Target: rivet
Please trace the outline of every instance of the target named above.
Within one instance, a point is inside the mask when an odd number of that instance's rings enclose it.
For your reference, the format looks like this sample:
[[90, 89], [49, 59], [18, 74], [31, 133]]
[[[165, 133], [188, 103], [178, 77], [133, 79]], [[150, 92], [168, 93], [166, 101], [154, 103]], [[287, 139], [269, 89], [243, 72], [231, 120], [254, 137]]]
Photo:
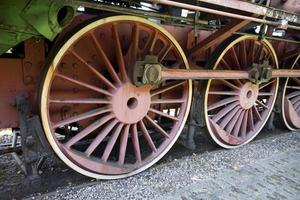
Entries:
[[78, 68], [78, 64], [77, 63], [73, 63], [72, 66], [74, 69]]
[[31, 68], [32, 67], [32, 63], [30, 62], [25, 62], [24, 65], [25, 68]]
[[25, 84], [29, 84], [33, 82], [33, 77], [28, 75], [29, 76], [25, 76]]
[[63, 69], [67, 67], [67, 64], [63, 62], [62, 64], [61, 62], [61, 68]]

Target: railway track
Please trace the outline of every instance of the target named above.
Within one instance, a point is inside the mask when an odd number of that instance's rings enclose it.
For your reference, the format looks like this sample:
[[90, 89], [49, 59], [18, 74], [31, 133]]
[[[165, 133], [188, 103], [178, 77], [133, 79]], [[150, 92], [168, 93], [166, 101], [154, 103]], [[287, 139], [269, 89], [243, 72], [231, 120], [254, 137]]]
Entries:
[[[109, 193], [109, 190], [124, 184], [135, 184], [131, 187], [136, 188], [132, 197], [138, 197], [138, 189], [148, 190], [152, 190], [155, 185], [158, 181], [161, 186], [171, 184], [171, 182], [177, 180], [179, 185], [183, 179], [191, 180], [191, 178], [201, 180], [207, 178], [204, 172], [215, 174], [222, 169], [238, 167], [242, 166], [250, 162], [256, 162], [260, 159], [270, 157], [285, 151], [299, 147], [300, 138], [297, 132], [286, 132], [279, 130], [270, 132], [265, 130], [253, 143], [244, 147], [240, 152], [236, 150], [225, 150], [213, 145], [209, 144], [202, 135], [198, 135], [196, 140], [197, 148], [194, 150], [189, 150], [177, 143], [168, 154], [157, 164], [147, 172], [144, 172], [129, 179], [109, 181], [99, 181], [82, 176], [69, 169], [57, 159], [48, 159], [42, 169], [42, 182], [38, 188], [28, 188], [25, 183], [26, 178], [10, 155], [0, 156], [0, 162], [3, 167], [0, 176], [0, 195], [1, 199], [21, 198], [32, 196], [39, 198], [47, 199], [47, 197], [56, 199], [63, 198], [76, 198], [72, 194], [81, 189], [92, 187], [97, 187], [99, 191], [104, 190], [97, 197], [103, 199], [116, 198], [116, 195], [122, 195], [122, 191], [129, 196], [130, 189], [118, 190], [106, 196], [105, 193]], [[145, 180], [149, 185], [142, 188], [138, 185]], [[145, 196], [146, 200], [152, 197], [154, 190]], [[174, 170], [174, 178], [166, 177], [172, 175], [172, 170]], [[195, 167], [194, 172], [189, 165]], [[187, 173], [187, 177], [183, 176], [183, 173]], [[162, 192], [157, 194], [162, 195], [166, 193]], [[190, 169], [185, 172], [186, 168]], [[199, 164], [195, 164], [200, 160]], [[160, 174], [163, 177], [159, 178]]]

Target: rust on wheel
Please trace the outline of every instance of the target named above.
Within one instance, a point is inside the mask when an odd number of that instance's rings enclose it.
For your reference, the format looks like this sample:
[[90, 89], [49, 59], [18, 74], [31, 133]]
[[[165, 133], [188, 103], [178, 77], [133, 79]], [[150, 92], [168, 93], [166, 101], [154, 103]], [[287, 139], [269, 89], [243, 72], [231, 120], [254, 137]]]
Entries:
[[[204, 112], [206, 124], [211, 138], [219, 145], [225, 148], [234, 148], [240, 146], [249, 142], [258, 134], [265, 124], [272, 111], [276, 98], [278, 86], [278, 79], [271, 79], [270, 81], [260, 84], [253, 83], [248, 80], [243, 80], [238, 79], [234, 80], [209, 80], [207, 84], [204, 101]], [[224, 70], [249, 70], [253, 67], [259, 64], [264, 65], [268, 64], [268, 67], [277, 68], [278, 65], [276, 56], [273, 49], [269, 43], [265, 40], [258, 41], [257, 37], [249, 36], [243, 36], [236, 38], [230, 39], [224, 42], [217, 48], [213, 58], [208, 63], [213, 69]]]
[[126, 16], [117, 16], [98, 20], [89, 24], [77, 32], [67, 40], [51, 60], [49, 67], [45, 74], [41, 87], [40, 100], [40, 110], [44, 131], [51, 146], [58, 156], [69, 166], [75, 170], [87, 176], [103, 179], [109, 179], [120, 178], [135, 174], [149, 167], [159, 160], [171, 147], [175, 142], [183, 128], [187, 118], [191, 102], [191, 81], [168, 81], [152, 87], [147, 85], [138, 87], [133, 84], [132, 77], [136, 64], [149, 56], [155, 57], [160, 63], [169, 68], [181, 66], [188, 68], [187, 61], [183, 52], [179, 45], [169, 33], [157, 25], [141, 18]]
[[[282, 108], [282, 115], [285, 123], [287, 127], [291, 130], [295, 130], [300, 129], [300, 77], [296, 78], [288, 78], [285, 83], [283, 91]], [[298, 55], [292, 66], [293, 69], [300, 69], [300, 55]]]

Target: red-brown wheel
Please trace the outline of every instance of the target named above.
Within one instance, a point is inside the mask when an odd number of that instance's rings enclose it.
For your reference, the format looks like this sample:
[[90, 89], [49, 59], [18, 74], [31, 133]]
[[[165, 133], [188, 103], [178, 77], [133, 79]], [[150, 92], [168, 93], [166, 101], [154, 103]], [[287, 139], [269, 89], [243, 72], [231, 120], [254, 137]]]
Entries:
[[[291, 130], [295, 130], [300, 129], [300, 77], [296, 78], [287, 78], [283, 89], [282, 104], [282, 113], [283, 119], [287, 128]], [[292, 69], [300, 69], [300, 55], [298, 55], [298, 56], [295, 60], [292, 66]]]
[[40, 109], [43, 126], [46, 136], [51, 146], [60, 159], [73, 169], [87, 176], [103, 179], [110, 179], [121, 178], [135, 174], [149, 167], [159, 160], [171, 147], [176, 141], [184, 126], [190, 109], [192, 88], [191, 81], [168, 81], [154, 87], [146, 85], [138, 87], [133, 84], [132, 77], [137, 62], [150, 55], [155, 58], [165, 66], [172, 68], [178, 66], [188, 68], [186, 57], [176, 40], [166, 31], [159, 26], [142, 18], [127, 16], [117, 16], [98, 20], [87, 25], [70, 37], [55, 54], [44, 76], [41, 86], [40, 99]]
[[[264, 126], [268, 119], [272, 111], [277, 94], [278, 84], [279, 79], [271, 79], [268, 83], [257, 84], [253, 83], [248, 80], [237, 80], [209, 80], [207, 84], [204, 100], [204, 116], [210, 137], [219, 145], [225, 148], [235, 148], [250, 142], [260, 131]], [[264, 40], [258, 41], [256, 36], [250, 36], [233, 37], [224, 42], [217, 48], [213, 58], [207, 64], [217, 70], [249, 70], [257, 64], [270, 66], [273, 68], [278, 68], [276, 55], [272, 47], [268, 41]]]

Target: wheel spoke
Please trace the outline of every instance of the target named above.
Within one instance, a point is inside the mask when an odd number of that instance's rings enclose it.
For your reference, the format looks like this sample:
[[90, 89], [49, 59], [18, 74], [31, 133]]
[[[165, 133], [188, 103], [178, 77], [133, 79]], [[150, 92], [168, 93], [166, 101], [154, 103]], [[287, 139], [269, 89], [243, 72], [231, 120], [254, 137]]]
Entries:
[[105, 162], [107, 162], [108, 159], [115, 144], [117, 139], [119, 136], [123, 126], [125, 125], [123, 123], [119, 123], [119, 124], [115, 130], [114, 131], [107, 144], [105, 148], [105, 150], [102, 156], [102, 160]]
[[287, 99], [294, 98], [292, 97], [299, 96], [300, 95], [300, 91], [297, 91], [293, 92], [287, 95], [286, 96]]
[[254, 62], [259, 63], [260, 62], [260, 58], [263, 51], [264, 46], [262, 45], [264, 44], [260, 43], [259, 48], [255, 55], [254, 60]]
[[89, 118], [105, 113], [110, 112], [111, 110], [111, 108], [99, 108], [92, 110], [78, 115], [61, 121], [53, 123], [52, 125], [53, 129], [60, 127], [62, 127], [69, 124], [83, 120]]
[[103, 60], [104, 63], [108, 71], [115, 82], [120, 85], [121, 84], [121, 80], [119, 78], [114, 68], [108, 58], [102, 47], [97, 39], [94, 34], [94, 33], [91, 32], [90, 34], [93, 41], [98, 51], [98, 52]]
[[100, 81], [109, 87], [113, 89], [116, 89], [116, 87], [108, 80], [98, 71], [92, 66], [88, 63], [78, 54], [73, 50], [71, 49], [69, 49], [69, 52], [74, 56], [90, 70]]
[[158, 55], [159, 59], [159, 62], [162, 62], [168, 54], [169, 53], [173, 46], [171, 43], [167, 48], [168, 49], [163, 49], [162, 52], [161, 51]]
[[109, 124], [105, 126], [105, 127], [97, 136], [89, 146], [86, 150], [85, 153], [88, 156], [90, 156], [103, 140], [110, 132], [118, 122], [118, 120], [116, 119], [112, 120], [114, 121], [109, 122]]
[[179, 103], [181, 104], [185, 102], [185, 100], [183, 99], [155, 99], [151, 101], [151, 104], [179, 104]]
[[294, 81], [295, 81], [297, 85], [300, 85], [300, 79], [298, 78], [292, 77], [294, 78], [290, 78]]
[[246, 111], [245, 112], [242, 123], [241, 132], [241, 136], [244, 140], [246, 137], [248, 123], [248, 110]]
[[295, 110], [298, 115], [300, 116], [300, 107], [299, 105], [298, 109]]
[[290, 89], [299, 90], [300, 90], [300, 86], [286, 86], [286, 88]]
[[111, 93], [107, 91], [91, 85], [80, 81], [74, 79], [61, 74], [58, 74], [57, 72], [56, 76], [60, 78], [68, 81], [73, 83], [84, 87], [89, 89], [100, 93], [108, 96], [112, 96], [112, 94]]
[[286, 55], [280, 59], [286, 60], [290, 59], [297, 56], [297, 54], [298, 56], [300, 52], [299, 48], [297, 49], [291, 50], [287, 52], [283, 55]]
[[233, 135], [237, 137], [238, 137], [242, 124], [245, 113], [245, 110], [243, 110], [239, 117], [238, 121], [237, 122], [234, 127], [233, 131]]
[[85, 137], [89, 134], [97, 129], [110, 120], [114, 117], [112, 114], [109, 114], [97, 120], [87, 127], [70, 139], [65, 145], [68, 149], [69, 148], [76, 143]]
[[300, 100], [299, 100], [297, 101], [293, 104], [293, 105], [296, 111], [297, 111], [298, 107], [299, 109], [300, 104]]
[[233, 129], [235, 126], [237, 122], [238, 121], [241, 114], [243, 110], [241, 109], [238, 110], [238, 111], [231, 121], [229, 121], [229, 123], [226, 128], [227, 133], [231, 134]]
[[241, 80], [237, 79], [233, 80], [240, 86], [243, 86], [243, 84]]
[[238, 96], [239, 94], [239, 92], [233, 91], [209, 91], [209, 93], [207, 94], [214, 95], [225, 95], [234, 96]]
[[157, 149], [147, 129], [143, 121], [142, 120], [139, 122], [140, 128], [145, 139], [152, 151], [155, 153], [157, 152]]
[[51, 98], [53, 99], [49, 99], [49, 103], [56, 104], [110, 104], [110, 101], [105, 99], [98, 99], [94, 98], [86, 99], [57, 99]]
[[259, 120], [260, 121], [262, 121], [262, 118], [259, 112], [256, 107], [257, 106], [253, 106], [254, 112], [254, 113], [257, 117]]
[[148, 40], [150, 41], [149, 46], [150, 44], [149, 49], [149, 54], [152, 55], [153, 53], [153, 51], [155, 46], [156, 40], [157, 42], [158, 33], [159, 32], [155, 31], [151, 39], [152, 40]]
[[292, 104], [294, 104], [298, 101], [300, 101], [300, 95], [290, 100]]
[[138, 136], [137, 125], [135, 124], [133, 124], [132, 129], [132, 141], [134, 149], [134, 153], [136, 158], [136, 160], [138, 164], [141, 163], [142, 160], [141, 155], [140, 146]]
[[118, 163], [119, 165], [123, 165], [125, 160], [127, 145], [128, 140], [129, 132], [130, 125], [126, 125], [121, 135], [120, 144], [119, 156]]
[[229, 112], [221, 121], [219, 125], [224, 129], [227, 125], [234, 117], [239, 111], [240, 109], [241, 111], [241, 108], [237, 106], [238, 107], [236, 107]]
[[241, 65], [244, 66], [244, 69], [248, 67], [247, 54], [246, 50], [246, 46], [245, 41], [241, 41], [240, 46], [240, 51]]
[[250, 42], [249, 40], [249, 45], [248, 56], [249, 54], [248, 59], [248, 63], [252, 64], [254, 59], [252, 58], [254, 58], [255, 46], [255, 41], [251, 40]]
[[231, 48], [230, 49], [230, 53], [232, 54], [230, 54], [232, 58], [233, 63], [232, 64], [237, 67], [239, 68], [237, 69], [241, 69], [241, 65], [240, 65], [238, 57], [236, 51], [234, 47], [233, 47]]
[[229, 80], [220, 79], [219, 81], [226, 85], [227, 86], [234, 90], [239, 90], [241, 89], [237, 86], [228, 81]]
[[178, 81], [174, 82], [168, 84], [164, 86], [154, 90], [151, 92], [151, 96], [153, 96], [166, 92], [182, 85], [186, 83], [186, 81], [184, 81], [176, 82]]
[[259, 87], [259, 90], [261, 90], [266, 87], [275, 82], [277, 80], [275, 79]]
[[169, 115], [166, 113], [160, 111], [153, 108], [150, 108], [149, 111], [164, 117], [175, 121], [178, 121], [179, 119], [173, 116]]
[[220, 62], [223, 67], [224, 65], [226, 69], [231, 70], [231, 68], [227, 61], [223, 58], [222, 58]]
[[239, 103], [238, 102], [234, 102], [230, 104], [218, 112], [212, 119], [212, 120], [216, 122], [220, 120], [222, 118], [233, 109], [239, 105]]
[[159, 131], [160, 134], [169, 139], [169, 136], [167, 132], [156, 123], [155, 122], [155, 121], [151, 119], [151, 116], [150, 118], [147, 114], [146, 117], [145, 117], [156, 130]]
[[256, 103], [266, 109], [268, 109], [268, 106], [261, 102], [262, 101], [256, 100]]
[[128, 60], [127, 67], [129, 67], [135, 64], [136, 58], [137, 60], [139, 37], [139, 28], [137, 24], [134, 24], [132, 29], [131, 40], [132, 41], [127, 53], [127, 56]]
[[125, 63], [122, 51], [119, 35], [117, 28], [115, 24], [113, 24], [112, 29], [113, 31], [114, 43], [116, 55], [117, 60], [118, 64], [122, 77], [125, 82], [128, 80], [128, 75], [127, 75]]
[[223, 99], [215, 103], [208, 106], [208, 111], [210, 111], [220, 107], [236, 101], [240, 98], [237, 97], [232, 97], [224, 99]]
[[257, 94], [260, 96], [272, 96], [275, 94], [271, 92], [261, 92]]
[[248, 116], [250, 124], [250, 129], [253, 131], [255, 127], [254, 126], [253, 110], [251, 109], [249, 109], [248, 114], [249, 112], [249, 116]]

